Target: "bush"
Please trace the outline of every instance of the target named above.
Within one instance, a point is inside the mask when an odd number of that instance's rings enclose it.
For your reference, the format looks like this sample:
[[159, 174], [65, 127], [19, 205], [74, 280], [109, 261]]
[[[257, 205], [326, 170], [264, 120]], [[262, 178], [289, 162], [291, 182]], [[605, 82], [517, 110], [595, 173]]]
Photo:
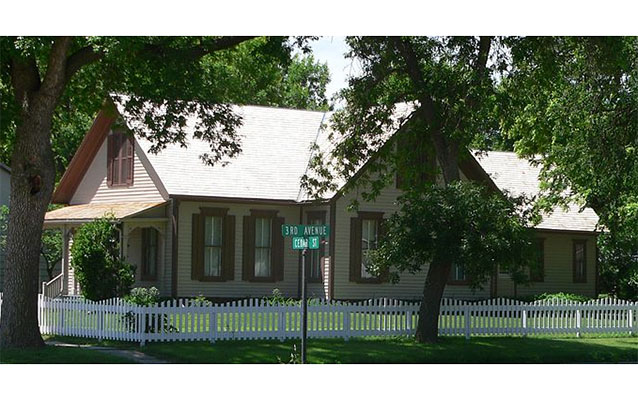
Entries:
[[115, 221], [111, 215], [95, 220], [80, 227], [76, 232], [71, 250], [72, 258], [72, 266], [75, 271], [75, 276], [81, 286], [82, 294], [85, 298], [95, 301], [116, 297], [122, 297], [128, 294], [131, 286], [135, 280], [135, 267], [120, 258], [119, 233], [114, 225]]
[[154, 287], [149, 288], [133, 288], [130, 293], [130, 294], [125, 297], [125, 300], [131, 303], [142, 306], [149, 306], [158, 303], [159, 299], [159, 290]]
[[557, 292], [559, 293], [544, 293], [535, 297], [534, 300], [564, 300], [569, 301], [586, 302], [592, 299], [586, 296], [569, 293]]

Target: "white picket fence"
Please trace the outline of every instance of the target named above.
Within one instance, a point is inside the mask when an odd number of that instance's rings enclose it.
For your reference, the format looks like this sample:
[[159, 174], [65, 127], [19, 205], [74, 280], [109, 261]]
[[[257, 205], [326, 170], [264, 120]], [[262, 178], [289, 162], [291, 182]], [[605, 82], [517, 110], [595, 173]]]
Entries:
[[[39, 323], [42, 334], [140, 342], [171, 341], [265, 339], [290, 339], [299, 337], [301, 326], [301, 308], [299, 304], [272, 304], [264, 300], [250, 299], [219, 304], [207, 304], [190, 299], [173, 300], [150, 306], [137, 306], [118, 299], [93, 302], [77, 297], [48, 298], [39, 296]], [[577, 335], [591, 333], [638, 334], [638, 303], [612, 299], [603, 299], [582, 303], [566, 301], [541, 301], [527, 303], [506, 299], [491, 299], [478, 302], [469, 302], [452, 299], [442, 299], [438, 333], [447, 336], [464, 336], [468, 338], [479, 335]], [[336, 301], [312, 300], [308, 307], [308, 338], [344, 338], [374, 336], [402, 336], [415, 334], [420, 303], [387, 299], [375, 299], [350, 303]], [[0, 311], [3, 296], [0, 292]]]

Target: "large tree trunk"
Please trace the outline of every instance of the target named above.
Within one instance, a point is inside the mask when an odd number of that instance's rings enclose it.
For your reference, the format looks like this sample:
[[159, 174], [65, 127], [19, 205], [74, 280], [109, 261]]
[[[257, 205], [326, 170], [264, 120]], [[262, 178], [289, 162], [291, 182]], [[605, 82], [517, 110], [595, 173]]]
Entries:
[[443, 262], [433, 261], [429, 267], [424, 287], [423, 298], [419, 312], [419, 318], [415, 338], [418, 342], [425, 343], [433, 343], [437, 341], [438, 335], [438, 323], [441, 300], [445, 286], [451, 270], [451, 262]]
[[66, 54], [70, 46], [71, 38], [61, 37], [55, 39], [50, 52], [45, 76], [43, 82], [34, 56], [12, 59], [11, 67], [12, 83], [17, 102], [21, 106], [20, 118], [16, 131], [16, 139], [11, 160], [11, 186], [9, 220], [7, 232], [7, 246], [3, 301], [0, 322], [0, 347], [38, 347], [44, 345], [39, 329], [37, 314], [39, 263], [44, 216], [53, 192], [55, 179], [55, 165], [50, 141], [53, 113], [66, 84]]
[[11, 163], [12, 169], [9, 221], [7, 235], [6, 269], [4, 279], [4, 291], [0, 327], [0, 347], [35, 347], [44, 345], [38, 326], [37, 310], [39, 263], [42, 229], [44, 217], [54, 188], [55, 174], [54, 161], [50, 141], [51, 114], [32, 112], [17, 128], [16, 142]]

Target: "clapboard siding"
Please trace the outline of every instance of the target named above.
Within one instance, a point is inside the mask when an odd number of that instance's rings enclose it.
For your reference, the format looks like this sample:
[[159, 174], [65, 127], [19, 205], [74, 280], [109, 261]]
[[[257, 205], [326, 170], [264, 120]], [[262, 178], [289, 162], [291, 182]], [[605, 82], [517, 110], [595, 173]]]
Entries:
[[[209, 297], [233, 298], [238, 297], [259, 297], [271, 295], [274, 288], [280, 289], [284, 296], [296, 297], [298, 292], [299, 252], [291, 248], [290, 238], [286, 238], [284, 244], [284, 280], [276, 282], [251, 282], [242, 280], [242, 260], [243, 216], [250, 215], [250, 209], [278, 210], [278, 216], [284, 218], [284, 223], [299, 224], [299, 206], [293, 205], [269, 205], [205, 202], [192, 202], [182, 201], [179, 208], [178, 267], [178, 297], [202, 295]], [[201, 207], [224, 207], [229, 209], [228, 214], [235, 216], [235, 257], [234, 280], [223, 282], [203, 282], [191, 279], [191, 252], [192, 214], [199, 213]], [[309, 291], [309, 296], [322, 297], [322, 288], [313, 286]]]
[[[365, 299], [377, 297], [388, 297], [404, 299], [417, 299], [422, 297], [423, 289], [427, 270], [427, 266], [420, 272], [416, 274], [404, 273], [400, 275], [400, 280], [399, 284], [385, 283], [361, 283], [351, 282], [349, 278], [350, 236], [350, 219], [357, 216], [357, 212], [348, 212], [347, 207], [357, 196], [356, 191], [351, 191], [336, 201], [336, 230], [334, 284], [334, 298], [339, 299]], [[368, 202], [359, 197], [359, 211], [384, 212], [385, 219], [398, 210], [396, 199], [402, 193], [392, 184], [382, 190], [374, 202]], [[446, 286], [443, 297], [468, 299], [489, 297], [489, 282], [483, 290], [472, 291], [468, 286]], [[463, 179], [467, 178], [461, 173]]]
[[[596, 266], [596, 235], [553, 233], [538, 233], [538, 238], [544, 238], [545, 270], [544, 282], [534, 282], [527, 285], [516, 285], [516, 296], [527, 296], [548, 293], [564, 292], [583, 295], [591, 297], [595, 296]], [[583, 283], [573, 283], [573, 240], [587, 240], [586, 254], [587, 260], [586, 269], [587, 281]], [[497, 296], [513, 297], [515, 293], [514, 285], [510, 277], [505, 274], [499, 274], [497, 286]]]
[[107, 145], [105, 140], [99, 150], [85, 174], [80, 184], [71, 199], [70, 204], [102, 203], [106, 202], [115, 203], [119, 203], [131, 201], [144, 202], [161, 202], [165, 199], [151, 177], [140, 157], [142, 151], [137, 142], [135, 144], [134, 171], [134, 178], [133, 185], [129, 187], [117, 187], [109, 188], [107, 185], [106, 172], [107, 174]]

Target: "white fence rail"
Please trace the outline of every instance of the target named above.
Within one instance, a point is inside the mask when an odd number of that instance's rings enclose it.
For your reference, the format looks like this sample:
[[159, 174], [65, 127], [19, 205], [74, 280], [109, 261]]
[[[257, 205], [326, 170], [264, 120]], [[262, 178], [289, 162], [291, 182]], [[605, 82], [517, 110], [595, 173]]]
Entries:
[[[118, 299], [94, 302], [77, 297], [48, 298], [39, 296], [39, 323], [42, 334], [48, 334], [140, 342], [171, 341], [261, 339], [282, 339], [299, 338], [301, 326], [301, 308], [299, 304], [272, 304], [264, 300], [252, 299], [219, 304], [207, 304], [189, 299], [172, 300], [151, 306], [137, 306]], [[451, 299], [442, 299], [438, 333], [448, 336], [507, 335], [576, 335], [594, 333], [638, 334], [638, 304], [615, 299], [603, 299], [582, 303], [566, 301], [542, 301], [527, 303], [506, 299], [492, 299], [479, 302], [468, 302]], [[334, 337], [347, 339], [352, 337], [413, 335], [418, 321], [419, 303], [386, 299], [376, 299], [352, 303], [312, 300], [308, 307], [308, 338]], [[0, 292], [0, 311], [3, 296]]]

